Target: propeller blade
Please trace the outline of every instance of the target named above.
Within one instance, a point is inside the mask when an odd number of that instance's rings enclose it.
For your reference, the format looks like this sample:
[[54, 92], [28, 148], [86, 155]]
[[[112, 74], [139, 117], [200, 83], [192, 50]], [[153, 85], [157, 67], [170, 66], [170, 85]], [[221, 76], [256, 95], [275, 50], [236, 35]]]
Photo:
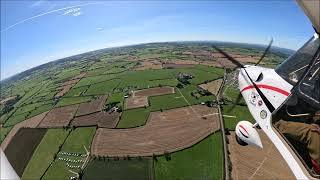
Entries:
[[229, 109], [228, 109], [227, 113], [230, 113], [242, 99], [242, 95], [240, 92], [237, 97], [235, 102], [233, 102], [233, 104], [231, 108]]
[[216, 49], [219, 53], [223, 54], [227, 59], [238, 67], [243, 68], [245, 67], [238, 61], [225, 52], [216, 46], [214, 44], [212, 47]]
[[255, 65], [256, 67], [259, 63], [260, 65], [260, 63], [266, 55], [270, 49], [272, 45], [273, 41], [273, 38], [272, 38], [264, 52], [258, 61]]

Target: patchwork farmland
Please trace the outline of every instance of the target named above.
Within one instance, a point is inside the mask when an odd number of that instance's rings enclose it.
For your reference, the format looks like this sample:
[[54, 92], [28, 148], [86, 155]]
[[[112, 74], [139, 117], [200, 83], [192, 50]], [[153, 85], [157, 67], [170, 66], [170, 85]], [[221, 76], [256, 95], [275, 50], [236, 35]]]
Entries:
[[[20, 74], [8, 81], [1, 83], [1, 101], [0, 105], [1, 119], [1, 147], [21, 179], [68, 179], [72, 178], [93, 179], [126, 179], [130, 177], [134, 179], [223, 179], [224, 173], [223, 145], [216, 100], [224, 75], [224, 68], [235, 67], [223, 55], [213, 49], [211, 43], [189, 42], [191, 43], [155, 43], [117, 48], [103, 49], [51, 62]], [[239, 119], [252, 120], [245, 106], [237, 105], [233, 112], [228, 111], [234, 101], [238, 91], [234, 87], [224, 88], [222, 100], [225, 104], [221, 106], [225, 116], [223, 120], [227, 129], [232, 131]], [[244, 63], [255, 63], [263, 51], [257, 47], [249, 47], [236, 44], [217, 44]], [[276, 51], [267, 55], [264, 64], [272, 67], [287, 56]], [[238, 145], [229, 143], [232, 160], [242, 158], [237, 150]], [[232, 177], [241, 179], [242, 167], [235, 166]], [[275, 162], [271, 162], [261, 172], [271, 169]], [[272, 177], [282, 179], [282, 175]], [[254, 178], [261, 178], [257, 173]], [[265, 157], [269, 155], [256, 153]], [[26, 149], [23, 153], [20, 149]]]

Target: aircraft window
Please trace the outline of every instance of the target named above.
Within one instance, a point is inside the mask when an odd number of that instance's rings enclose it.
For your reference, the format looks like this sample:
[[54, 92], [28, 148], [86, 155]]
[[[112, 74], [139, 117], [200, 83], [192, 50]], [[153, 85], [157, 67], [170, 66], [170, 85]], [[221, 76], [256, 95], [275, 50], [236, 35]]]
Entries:
[[301, 48], [294, 54], [280, 64], [275, 70], [280, 76], [291, 84], [294, 85], [297, 83], [303, 74], [305, 69], [306, 69], [313, 58], [313, 57], [319, 48], [320, 46], [320, 42], [319, 38], [312, 37], [302, 48]]
[[311, 100], [316, 102], [316, 104], [319, 104], [320, 102], [320, 62], [320, 58], [318, 58], [313, 66], [306, 76], [302, 81], [299, 87], [300, 93], [301, 93], [305, 96], [306, 96]]

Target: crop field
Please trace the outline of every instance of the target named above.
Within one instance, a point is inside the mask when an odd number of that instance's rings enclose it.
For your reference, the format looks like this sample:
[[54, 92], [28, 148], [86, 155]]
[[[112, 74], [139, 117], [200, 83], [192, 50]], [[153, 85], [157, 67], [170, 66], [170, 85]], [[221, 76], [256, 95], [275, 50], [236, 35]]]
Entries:
[[50, 165], [51, 163], [54, 159], [55, 154], [59, 151], [59, 146], [61, 146], [69, 133], [70, 132], [62, 129], [49, 129], [44, 136], [31, 158], [22, 176], [22, 179], [40, 179]]
[[76, 127], [87, 126], [95, 126], [109, 128], [115, 128], [117, 125], [119, 120], [120, 114], [121, 113], [115, 112], [110, 113], [106, 112], [98, 112], [90, 114], [87, 115], [76, 117], [72, 120], [71, 125]]
[[56, 106], [59, 107], [67, 106], [71, 105], [78, 104], [91, 101], [93, 98], [93, 96], [80, 96], [78, 97], [65, 97], [60, 100]]
[[153, 179], [152, 160], [151, 158], [144, 158], [140, 159], [136, 158], [132, 158], [129, 160], [115, 160], [111, 158], [101, 158], [101, 160], [95, 159], [91, 161], [90, 162], [86, 168], [82, 179], [84, 180], [101, 179], [106, 179], [127, 180], [130, 176], [130, 179], [148, 180]]
[[46, 133], [46, 129], [37, 129], [25, 128], [19, 130], [12, 139], [4, 151], [8, 159], [12, 166], [15, 170], [17, 174], [21, 177], [24, 170], [30, 159], [31, 158], [33, 153], [37, 147], [45, 133]]
[[88, 127], [84, 128], [77, 128], [70, 133], [62, 147], [57, 157], [47, 171], [43, 177], [43, 179], [68, 179], [75, 175], [68, 170], [75, 171], [73, 172], [78, 172], [79, 170], [78, 166], [81, 167], [86, 159], [87, 154], [86, 150], [90, 149], [91, 142], [96, 130], [96, 127]]
[[[222, 179], [222, 162], [220, 134], [209, 135], [219, 130], [217, 109], [200, 104], [210, 104], [216, 97], [224, 72], [224, 67], [235, 67], [224, 55], [214, 50], [212, 42], [180, 42], [178, 43], [154, 43], [98, 50], [50, 62], [21, 73], [1, 82], [1, 103], [0, 107], [1, 123], [1, 147], [6, 150], [10, 148], [10, 159], [15, 158], [24, 162], [17, 165], [20, 176], [26, 166], [22, 179], [68, 179], [76, 174], [69, 171], [78, 172], [89, 158], [84, 147], [94, 155], [85, 171], [83, 179], [93, 179], [99, 175], [112, 174], [108, 177], [120, 178], [131, 177], [141, 179]], [[243, 100], [231, 111], [229, 110], [235, 101], [239, 91], [234, 84], [223, 90], [223, 109], [225, 128], [233, 130], [239, 120], [253, 120]], [[254, 64], [265, 50], [255, 46], [227, 43], [218, 43], [217, 45], [245, 64]], [[271, 50], [261, 65], [270, 67], [274, 66], [290, 55], [286, 52]], [[37, 132], [37, 128], [50, 128], [46, 133], [22, 136], [26, 127]], [[127, 156], [158, 156], [155, 158], [140, 158], [128, 160]], [[110, 156], [123, 156], [119, 160]], [[237, 153], [231, 154], [235, 157], [241, 159]], [[244, 167], [237, 167], [238, 173]], [[11, 97], [15, 97], [8, 101], [2, 101]], [[260, 178], [259, 173], [252, 178]], [[281, 178], [272, 174], [269, 177]], [[127, 170], [129, 175], [122, 172]], [[26, 147], [26, 153], [22, 151]], [[109, 156], [103, 158], [98, 156]], [[262, 174], [269, 174], [263, 171]]]
[[154, 161], [155, 175], [155, 179], [219, 179], [223, 179], [223, 150], [221, 136], [220, 131], [209, 136], [200, 142], [189, 148], [184, 150], [157, 157]]
[[230, 130], [235, 130], [236, 125], [238, 122], [244, 120], [252, 122], [250, 123], [255, 123], [255, 121], [250, 112], [247, 106], [238, 106], [240, 105], [235, 106], [233, 110], [231, 110], [229, 109], [233, 106], [231, 105], [226, 105], [222, 106], [223, 111], [223, 115], [227, 115], [223, 117], [225, 125], [225, 128], [227, 128]]
[[259, 130], [259, 134], [263, 143], [263, 149], [260, 149], [253, 146], [239, 146], [235, 138], [235, 133], [233, 132], [228, 136], [229, 142], [228, 148], [230, 152], [229, 156], [231, 160], [232, 166], [232, 178], [236, 180], [245, 179], [266, 179], [266, 177], [272, 179], [295, 179], [292, 173], [287, 164], [276, 148], [263, 132]]
[[71, 106], [55, 108], [49, 112], [39, 125], [39, 127], [60, 127], [67, 126], [72, 118], [74, 117], [74, 113], [75, 114], [78, 107], [78, 105], [71, 105]]
[[141, 127], [128, 129], [111, 129], [99, 128], [93, 141], [91, 152], [96, 155], [121, 156], [145, 156], [164, 154], [164, 151], [173, 152], [188, 147], [201, 140], [213, 132], [219, 129], [217, 110], [213, 108], [208, 108], [207, 106], [197, 105], [188, 107], [169, 110], [161, 112], [152, 112], [146, 125]]
[[101, 111], [104, 107], [107, 96], [101, 96], [95, 100], [88, 102], [80, 104], [76, 114], [76, 116], [80, 116], [96, 112]]

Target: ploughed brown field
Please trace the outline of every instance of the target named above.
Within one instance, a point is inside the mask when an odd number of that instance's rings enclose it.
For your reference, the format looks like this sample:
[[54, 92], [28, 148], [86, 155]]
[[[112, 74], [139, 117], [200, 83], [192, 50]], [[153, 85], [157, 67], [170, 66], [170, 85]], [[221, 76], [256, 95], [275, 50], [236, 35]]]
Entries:
[[19, 130], [19, 129], [24, 128], [36, 128], [40, 123], [46, 115], [48, 112], [49, 111], [45, 112], [33, 117], [19, 123], [15, 125], [12, 129], [8, 134], [4, 140], [1, 144], [1, 148], [4, 150], [6, 149], [8, 145], [11, 141], [12, 139]]
[[218, 92], [220, 87], [223, 80], [222, 79], [218, 79], [207, 83], [201, 84], [198, 86], [201, 87], [203, 89], [207, 90], [212, 93], [212, 94], [217, 95]]
[[42, 139], [46, 132], [46, 129], [26, 128], [22, 128], [18, 130], [18, 131], [12, 139], [8, 145], [4, 152], [10, 163], [15, 170], [17, 174], [21, 177], [26, 166], [31, 158], [33, 153]]
[[91, 151], [94, 155], [123, 156], [147, 156], [164, 154], [166, 152], [174, 152], [191, 146], [198, 142], [219, 129], [219, 119], [216, 108], [211, 108], [201, 105], [197, 105], [181, 108], [173, 109], [162, 112], [152, 112], [145, 126], [127, 129], [113, 129], [99, 128], [95, 136], [92, 144]]
[[162, 69], [162, 64], [160, 63], [155, 63], [152, 61], [145, 61], [141, 62], [141, 65], [135, 68], [135, 70], [139, 70], [154, 69]]
[[259, 149], [255, 147], [251, 146], [240, 146], [236, 141], [234, 132], [231, 132], [231, 135], [228, 136], [229, 141], [229, 145], [230, 157], [232, 165], [232, 179], [238, 180], [247, 179], [255, 179], [259, 180], [264, 179], [296, 179], [285, 161], [274, 145], [261, 130], [259, 133], [263, 144], [263, 149]]
[[158, 87], [154, 88], [150, 88], [141, 90], [139, 90], [133, 92], [133, 96], [154, 96], [163, 95], [167, 94], [174, 93], [174, 88], [172, 87]]
[[125, 109], [129, 109], [141, 107], [147, 106], [149, 105], [148, 101], [148, 97], [151, 96], [165, 95], [166, 94], [174, 93], [174, 88], [172, 87], [154, 87], [156, 88], [151, 88], [140, 90], [135, 91], [133, 92], [131, 97], [125, 99]]
[[131, 109], [141, 107], [147, 106], [149, 105], [148, 101], [148, 97], [146, 96], [137, 96], [135, 97], [130, 97], [125, 100], [125, 109]]
[[104, 112], [97, 112], [95, 113], [82, 116], [76, 117], [72, 120], [71, 125], [74, 126], [78, 127], [83, 126], [92, 126], [96, 125], [99, 127], [111, 128], [115, 128], [119, 120], [120, 114], [121, 113], [116, 112], [108, 113], [110, 112], [106, 112], [102, 111]]
[[53, 127], [60, 127], [67, 126], [69, 123], [71, 119], [73, 119], [75, 112], [77, 111], [78, 105], [69, 105], [71, 106], [67, 106], [55, 108], [50, 111], [41, 122], [38, 127], [52, 128]]
[[92, 113], [101, 111], [103, 109], [105, 102], [107, 98], [106, 94], [105, 96], [101, 96], [97, 99], [92, 101], [80, 104], [76, 114], [76, 116], [80, 116]]

